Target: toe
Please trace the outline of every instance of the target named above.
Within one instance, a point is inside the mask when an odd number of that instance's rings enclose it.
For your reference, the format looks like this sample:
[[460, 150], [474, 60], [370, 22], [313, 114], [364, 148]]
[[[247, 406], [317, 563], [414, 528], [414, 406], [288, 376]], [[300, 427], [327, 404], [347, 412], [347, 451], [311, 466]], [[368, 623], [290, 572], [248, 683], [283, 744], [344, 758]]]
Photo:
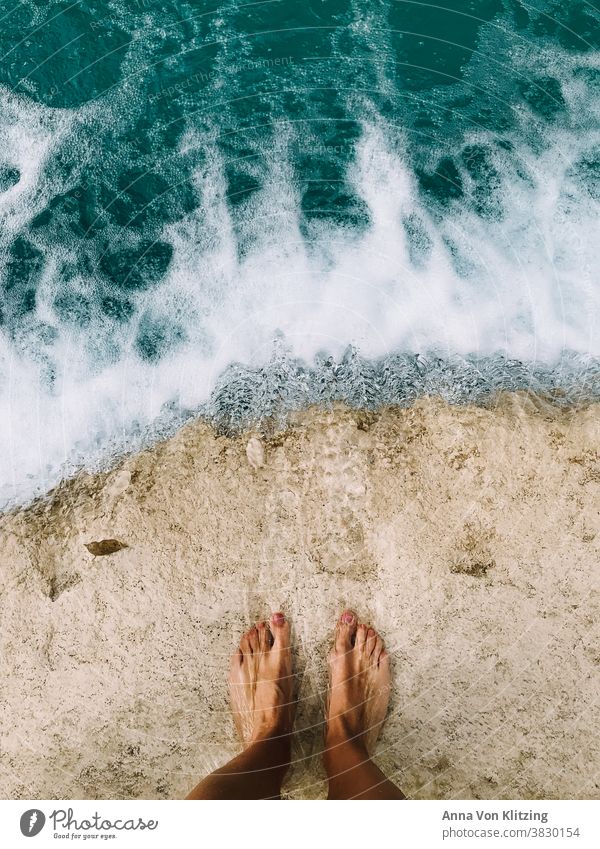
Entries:
[[350, 610], [345, 610], [338, 621], [336, 629], [335, 642], [335, 651], [343, 653], [350, 651], [354, 644], [357, 625], [357, 618], [355, 613]]
[[272, 614], [269, 625], [273, 639], [273, 645], [275, 648], [282, 649], [288, 648], [290, 644], [290, 626], [283, 613], [277, 612]]
[[385, 647], [379, 655], [378, 665], [379, 669], [383, 671], [385, 674], [389, 675], [390, 667], [390, 662], [389, 655]]
[[373, 664], [378, 665], [380, 656], [384, 649], [384, 645], [383, 641], [379, 635], [377, 635], [374, 649], [371, 656], [371, 660]]
[[364, 650], [366, 642], [368, 629], [366, 625], [362, 624], [357, 626], [356, 637], [356, 647], [360, 650]]
[[243, 655], [242, 650], [238, 648], [231, 657], [231, 671], [233, 672], [238, 671], [242, 664], [243, 660]]
[[260, 622], [256, 624], [257, 631], [259, 652], [264, 653], [268, 651], [271, 645], [270, 640], [270, 632], [265, 622]]
[[259, 651], [259, 640], [258, 631], [255, 625], [247, 632], [246, 637], [248, 642], [251, 650], [253, 653]]
[[244, 655], [252, 654], [252, 649], [249, 637], [250, 632], [245, 632], [240, 641], [240, 652]]
[[377, 635], [373, 628], [369, 628], [367, 631], [365, 649], [367, 655], [371, 656], [374, 652], [377, 640]]

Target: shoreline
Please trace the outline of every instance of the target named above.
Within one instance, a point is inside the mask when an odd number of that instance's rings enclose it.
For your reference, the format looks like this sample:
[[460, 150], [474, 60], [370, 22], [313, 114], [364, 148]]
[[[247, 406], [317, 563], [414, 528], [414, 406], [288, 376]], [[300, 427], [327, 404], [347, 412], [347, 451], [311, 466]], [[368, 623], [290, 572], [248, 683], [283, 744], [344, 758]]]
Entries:
[[[382, 630], [393, 655], [394, 698], [377, 754], [381, 765], [414, 798], [600, 798], [594, 767], [600, 753], [593, 731], [600, 717], [595, 683], [600, 657], [592, 632], [600, 614], [599, 556], [600, 552], [600, 404], [565, 409], [521, 393], [504, 393], [488, 406], [451, 406], [436, 398], [421, 398], [411, 406], [368, 411], [339, 406], [289, 413], [287, 426], [226, 437], [200, 418], [182, 426], [174, 436], [120, 462], [108, 472], [78, 474], [28, 506], [0, 514], [2, 609], [0, 644], [7, 672], [1, 733], [2, 795], [9, 798], [178, 798], [200, 777], [236, 751], [226, 694], [227, 658], [248, 621], [284, 608], [295, 628], [297, 667], [302, 673], [292, 797], [322, 796], [318, 729], [326, 687], [324, 660], [337, 610], [349, 605]], [[36, 740], [35, 751], [23, 750], [24, 739]]]
[[423, 400], [439, 398], [452, 405], [492, 407], [505, 395], [537, 397], [537, 402], [567, 409], [600, 402], [600, 359], [567, 351], [547, 363], [522, 361], [503, 355], [442, 356], [433, 352], [417, 354], [394, 352], [371, 359], [362, 357], [352, 345], [341, 356], [317, 357], [311, 363], [278, 349], [264, 365], [245, 366], [236, 361], [227, 366], [213, 383], [212, 376], [203, 390], [174, 400], [170, 392], [158, 395], [148, 409], [146, 396], [153, 395], [150, 383], [138, 380], [128, 387], [122, 386], [120, 378], [113, 382], [108, 373], [103, 377], [120, 395], [72, 392], [66, 397], [42, 395], [45, 417], [33, 429], [21, 427], [22, 414], [15, 419], [13, 409], [6, 412], [3, 430], [7, 449], [0, 465], [0, 511], [23, 507], [79, 473], [106, 471], [124, 459], [173, 437], [181, 427], [201, 418], [221, 432], [233, 437], [253, 428], [263, 428], [272, 422], [279, 431], [286, 428], [289, 418], [312, 409], [332, 409], [345, 405], [353, 409], [374, 411], [409, 407]]
[[52, 499], [72, 482], [84, 478], [107, 475], [133, 458], [153, 451], [177, 437], [178, 433], [186, 428], [205, 425], [219, 437], [235, 440], [247, 438], [255, 434], [268, 441], [286, 432], [305, 417], [319, 412], [328, 413], [343, 410], [376, 417], [388, 411], [402, 411], [430, 403], [460, 409], [478, 409], [494, 411], [517, 405], [525, 412], [553, 416], [580, 412], [591, 407], [600, 407], [600, 400], [596, 395], [575, 397], [570, 392], [556, 388], [545, 392], [520, 389], [512, 391], [503, 389], [491, 391], [478, 401], [451, 401], [436, 393], [415, 396], [412, 400], [394, 404], [383, 403], [373, 406], [352, 405], [343, 400], [330, 399], [320, 403], [308, 403], [297, 408], [287, 408], [234, 424], [215, 412], [208, 414], [204, 409], [188, 415], [177, 416], [171, 421], [158, 421], [155, 428], [135, 434], [129, 448], [122, 447], [102, 450], [89, 464], [69, 462], [70, 470], [46, 490], [25, 499], [11, 499], [4, 506], [0, 505], [0, 518], [29, 510]]

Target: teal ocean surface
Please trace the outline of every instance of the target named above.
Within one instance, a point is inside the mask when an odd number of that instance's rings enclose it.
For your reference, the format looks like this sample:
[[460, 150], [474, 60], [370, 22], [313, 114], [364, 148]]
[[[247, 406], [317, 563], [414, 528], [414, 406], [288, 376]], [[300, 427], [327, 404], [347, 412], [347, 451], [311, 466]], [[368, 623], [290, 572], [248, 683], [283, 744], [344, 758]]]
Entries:
[[191, 416], [206, 414], [222, 428], [235, 429], [267, 416], [282, 420], [289, 409], [340, 399], [354, 405], [407, 404], [424, 393], [437, 393], [454, 402], [481, 402], [497, 389], [534, 389], [565, 403], [600, 397], [600, 6], [590, 0], [436, 0], [272, 0], [244, 3], [125, 0], [0, 0], [0, 505], [18, 504], [44, 492], [79, 467], [95, 468], [170, 432]]

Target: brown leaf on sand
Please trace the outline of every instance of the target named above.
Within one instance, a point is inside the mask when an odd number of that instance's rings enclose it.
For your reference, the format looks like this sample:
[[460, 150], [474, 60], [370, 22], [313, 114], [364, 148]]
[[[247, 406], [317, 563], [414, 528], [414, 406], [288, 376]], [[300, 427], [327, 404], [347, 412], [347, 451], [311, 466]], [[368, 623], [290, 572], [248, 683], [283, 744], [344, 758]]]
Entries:
[[128, 545], [115, 539], [105, 539], [98, 541], [94, 541], [89, 543], [85, 543], [85, 547], [89, 550], [92, 555], [99, 556], [109, 555], [128, 547]]

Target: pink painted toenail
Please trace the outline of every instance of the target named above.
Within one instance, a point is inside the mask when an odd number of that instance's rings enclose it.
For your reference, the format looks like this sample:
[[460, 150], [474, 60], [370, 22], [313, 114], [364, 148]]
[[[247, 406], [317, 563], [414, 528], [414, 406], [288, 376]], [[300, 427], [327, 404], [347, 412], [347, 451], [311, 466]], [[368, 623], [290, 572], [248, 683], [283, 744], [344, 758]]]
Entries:
[[345, 624], [352, 624], [354, 620], [354, 616], [352, 612], [350, 611], [346, 611], [342, 614], [341, 621]]
[[283, 613], [279, 612], [272, 614], [272, 619], [273, 623], [277, 625], [281, 625], [285, 622], [285, 618]]

